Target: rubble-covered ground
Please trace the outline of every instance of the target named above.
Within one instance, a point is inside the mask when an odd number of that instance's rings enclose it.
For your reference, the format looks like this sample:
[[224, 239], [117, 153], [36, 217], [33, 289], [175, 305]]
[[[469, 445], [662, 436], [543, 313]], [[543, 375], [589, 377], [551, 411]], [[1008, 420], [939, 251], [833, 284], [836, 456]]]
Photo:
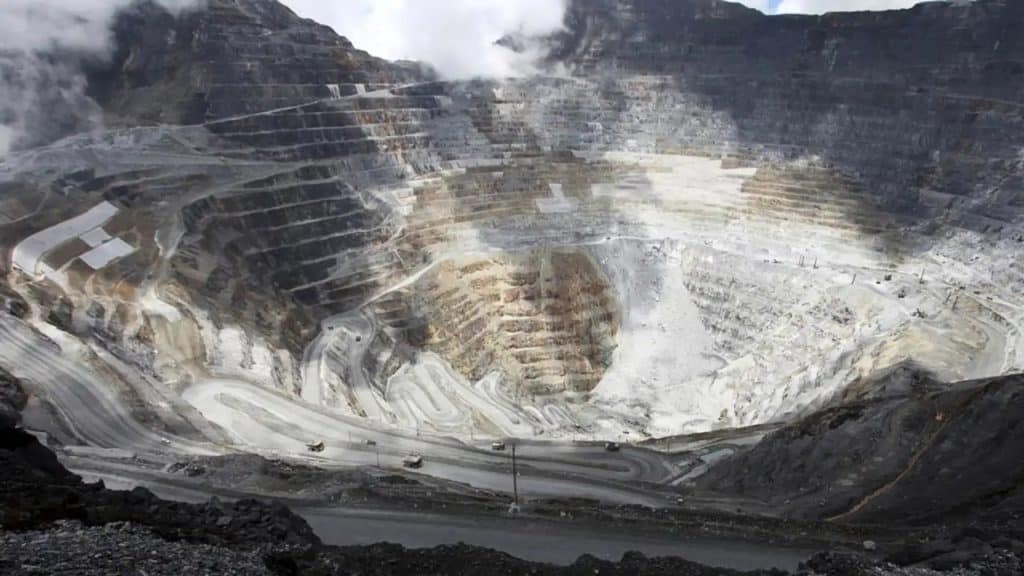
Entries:
[[163, 540], [144, 527], [125, 523], [113, 523], [100, 526], [89, 526], [73, 521], [57, 521], [50, 529], [21, 532], [0, 532], [0, 572], [12, 576], [71, 576], [104, 576], [112, 574], [177, 576], [183, 574], [208, 575], [271, 575], [260, 555], [202, 544], [193, 544]]

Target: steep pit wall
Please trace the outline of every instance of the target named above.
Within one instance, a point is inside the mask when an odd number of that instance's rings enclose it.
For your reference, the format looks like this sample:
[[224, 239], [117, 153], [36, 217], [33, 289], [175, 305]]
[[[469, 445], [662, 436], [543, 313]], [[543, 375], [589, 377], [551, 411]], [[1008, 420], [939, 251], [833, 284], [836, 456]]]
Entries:
[[[887, 13], [772, 18], [723, 2], [619, 0], [574, 3], [551, 57], [572, 75], [486, 82], [403, 84], [428, 77], [365, 55], [325, 28], [300, 19], [270, 0], [220, 1], [175, 23], [174, 37], [152, 34], [169, 16], [145, 10], [119, 22], [116, 65], [93, 80], [99, 101], [126, 125], [189, 123], [193, 126], [137, 127], [78, 137], [4, 163], [4, 215], [26, 214], [36, 198], [70, 199], [52, 222], [13, 222], [2, 230], [4, 248], [105, 198], [132, 216], [135, 227], [118, 228], [139, 251], [94, 274], [71, 266], [67, 286], [10, 275], [9, 282], [46, 317], [167, 380], [213, 372], [307, 398], [307, 374], [325, 373], [327, 405], [349, 406], [356, 391], [384, 407], [390, 378], [430, 353], [467, 380], [503, 372], [495, 394], [554, 394], [586, 420], [662, 434], [778, 420], [825, 403], [849, 381], [911, 358], [949, 379], [989, 376], [1023, 366], [1020, 262], [1022, 178], [1020, 39], [1007, 33], [1022, 15], [1016, 4], [983, 0], [966, 7], [936, 4]], [[360, 316], [374, 330], [356, 367], [336, 341], [331, 362], [307, 358], [329, 318]], [[46, 255], [55, 266], [73, 262], [83, 247], [73, 241]]]
[[415, 344], [438, 353], [449, 360], [456, 369], [474, 381], [495, 370], [500, 370], [516, 395], [590, 391], [598, 382], [611, 361], [617, 329], [616, 295], [587, 254], [566, 249], [555, 249], [477, 259], [467, 258], [442, 264], [424, 283], [420, 297], [424, 303], [420, 315], [424, 323], [410, 338]]

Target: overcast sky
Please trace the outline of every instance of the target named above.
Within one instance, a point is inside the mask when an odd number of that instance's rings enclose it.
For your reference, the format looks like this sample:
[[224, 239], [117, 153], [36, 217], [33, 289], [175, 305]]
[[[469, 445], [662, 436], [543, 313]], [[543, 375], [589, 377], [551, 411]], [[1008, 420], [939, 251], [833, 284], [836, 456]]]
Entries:
[[[560, 27], [566, 0], [282, 0], [299, 14], [329, 25], [360, 48], [378, 56], [390, 59], [415, 59], [432, 63], [444, 76], [456, 78], [479, 75], [507, 75], [521, 70], [528, 65], [528, 59], [516, 57], [493, 45], [494, 40], [507, 32], [518, 30], [530, 33], [552, 32]], [[846, 10], [875, 10], [910, 7], [919, 0], [739, 0], [745, 4], [767, 13], [817, 13]]]
[[565, 0], [284, 0], [297, 13], [328, 25], [353, 42], [359, 48], [388, 59], [411, 59], [427, 61], [448, 77], [466, 77], [478, 75], [509, 75], [525, 62], [494, 44], [495, 40], [513, 30], [537, 35], [560, 29], [565, 8]]

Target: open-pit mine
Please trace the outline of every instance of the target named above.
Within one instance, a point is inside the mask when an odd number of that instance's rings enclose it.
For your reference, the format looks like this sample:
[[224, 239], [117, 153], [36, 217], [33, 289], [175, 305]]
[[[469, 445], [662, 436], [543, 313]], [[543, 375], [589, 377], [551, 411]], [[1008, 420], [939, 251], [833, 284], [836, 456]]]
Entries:
[[[906, 391], [893, 374], [934, 384], [996, 378], [1024, 370], [1024, 10], [1018, 1], [930, 2], [905, 11], [774, 17], [718, 0], [581, 0], [570, 3], [563, 32], [530, 40], [548, 48], [535, 76], [498, 80], [442, 81], [428, 67], [380, 60], [271, 0], [210, 0], [205, 7], [173, 17], [149, 3], [118, 20], [113, 60], [88, 68], [89, 94], [102, 109], [106, 127], [0, 157], [0, 243], [3, 253], [0, 365], [29, 392], [22, 419], [63, 449], [75, 467], [108, 478], [186, 458], [244, 452], [324, 467], [398, 466], [409, 453], [422, 454], [424, 474], [488, 489], [510, 491], [506, 454], [490, 448], [497, 441], [519, 442], [524, 495], [579, 496], [652, 506], [675, 504], [674, 490], [727, 490], [723, 469], [749, 474], [767, 433], [844, 402]], [[806, 514], [855, 515], [867, 507], [864, 493], [818, 509], [818, 496], [809, 497]], [[860, 468], [845, 478], [869, 492], [905, 478], [899, 466], [872, 476]], [[960, 405], [919, 421], [955, 419]], [[772, 500], [749, 485], [731, 491]]]

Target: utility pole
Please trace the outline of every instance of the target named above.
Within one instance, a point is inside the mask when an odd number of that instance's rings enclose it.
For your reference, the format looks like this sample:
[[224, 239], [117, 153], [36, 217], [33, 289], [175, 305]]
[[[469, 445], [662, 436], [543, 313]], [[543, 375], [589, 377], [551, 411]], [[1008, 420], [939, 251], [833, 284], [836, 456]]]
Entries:
[[516, 453], [516, 445], [517, 444], [513, 443], [512, 448], [512, 470], [513, 478], [514, 498], [514, 502], [517, 507], [519, 503], [518, 498], [517, 466]]
[[380, 462], [380, 450], [379, 446], [375, 446], [376, 450], [376, 464], [378, 469], [381, 467]]
[[514, 498], [513, 502], [510, 506], [509, 511], [510, 514], [517, 514], [519, 510], [518, 488], [516, 452], [516, 445], [514, 441], [511, 447], [513, 486], [513, 490]]

